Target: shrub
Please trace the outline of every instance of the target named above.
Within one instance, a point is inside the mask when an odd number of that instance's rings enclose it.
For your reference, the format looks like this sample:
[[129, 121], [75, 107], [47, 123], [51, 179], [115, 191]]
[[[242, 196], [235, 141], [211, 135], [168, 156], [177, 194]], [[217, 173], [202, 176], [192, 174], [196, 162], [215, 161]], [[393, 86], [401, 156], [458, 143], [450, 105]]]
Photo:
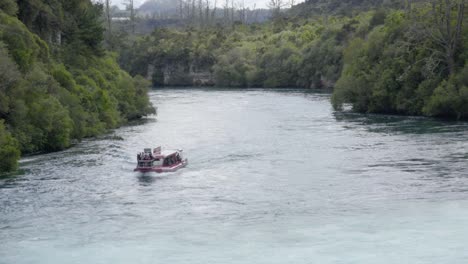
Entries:
[[6, 129], [4, 124], [4, 120], [0, 120], [0, 172], [8, 171], [12, 171], [16, 169], [18, 165], [18, 161], [20, 156], [20, 153], [18, 143], [11, 135]]

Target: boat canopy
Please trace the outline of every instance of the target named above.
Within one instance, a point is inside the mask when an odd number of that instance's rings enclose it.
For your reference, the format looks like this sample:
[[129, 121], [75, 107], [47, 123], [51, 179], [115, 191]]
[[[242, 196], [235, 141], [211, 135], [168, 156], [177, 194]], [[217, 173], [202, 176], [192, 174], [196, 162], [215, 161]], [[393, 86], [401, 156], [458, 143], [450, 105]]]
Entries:
[[174, 150], [165, 150], [155, 156], [158, 158], [164, 158], [175, 155], [180, 152]]

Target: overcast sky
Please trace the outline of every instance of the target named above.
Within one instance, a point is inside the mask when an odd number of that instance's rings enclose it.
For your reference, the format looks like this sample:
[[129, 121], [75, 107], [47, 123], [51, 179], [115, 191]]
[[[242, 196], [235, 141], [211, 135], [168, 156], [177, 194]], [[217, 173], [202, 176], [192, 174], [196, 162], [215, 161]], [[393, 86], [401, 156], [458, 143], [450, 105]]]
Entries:
[[[263, 8], [267, 7], [267, 3], [271, 0], [244, 0], [244, 2], [247, 8], [248, 7], [253, 8], [256, 3], [257, 8]], [[121, 6], [124, 1], [125, 0], [112, 0], [112, 3]], [[134, 0], [136, 6], [138, 6], [145, 2], [145, 0]], [[221, 6], [224, 1], [222, 0], [218, 0], [218, 6]], [[295, 3], [303, 2], [305, 0], [295, 0]], [[290, 0], [285, 0], [285, 2], [290, 2]], [[213, 3], [215, 1], [213, 0], [209, 0]], [[243, 1], [241, 0], [236, 0], [239, 1]]]

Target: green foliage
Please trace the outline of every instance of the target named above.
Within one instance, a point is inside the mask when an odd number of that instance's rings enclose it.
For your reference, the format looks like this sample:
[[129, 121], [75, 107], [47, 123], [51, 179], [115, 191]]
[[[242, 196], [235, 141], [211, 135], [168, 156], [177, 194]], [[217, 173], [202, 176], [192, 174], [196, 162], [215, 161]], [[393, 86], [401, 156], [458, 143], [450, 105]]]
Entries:
[[21, 77], [16, 65], [9, 55], [8, 50], [4, 46], [4, 45], [0, 40], [0, 118], [3, 118], [7, 116], [10, 110], [11, 99], [10, 97], [11, 91], [17, 84]]
[[[333, 106], [339, 110], [346, 104], [351, 104], [355, 111], [371, 113], [388, 113], [410, 115], [422, 115], [457, 118], [458, 119], [467, 118], [468, 112], [468, 85], [465, 77], [468, 73], [465, 59], [461, 55], [455, 63], [464, 68], [454, 75], [449, 76], [446, 62], [445, 51], [436, 39], [427, 37], [428, 33], [423, 31], [433, 26], [432, 22], [425, 16], [418, 20], [407, 16], [401, 11], [395, 11], [386, 15], [384, 24], [376, 27], [367, 35], [365, 40], [358, 38], [353, 40], [345, 50], [344, 57], [344, 70], [336, 86], [332, 100]], [[468, 40], [466, 36], [459, 45], [463, 47]], [[376, 13], [371, 21], [373, 26], [379, 24], [375, 22]], [[430, 12], [429, 9], [423, 9], [418, 12]]]
[[[102, 41], [104, 40], [103, 34], [104, 30], [101, 22], [102, 5], [98, 4], [94, 5], [89, 1], [79, 0], [73, 0], [71, 1], [64, 1], [63, 6], [65, 17], [71, 17], [74, 19], [69, 19], [64, 23], [63, 32], [63, 40], [68, 46], [66, 54], [71, 56], [70, 51], [74, 56], [79, 55], [87, 57], [94, 55], [103, 55]], [[72, 59], [68, 58], [66, 59], [70, 60]]]
[[377, 26], [382, 25], [386, 22], [385, 21], [387, 14], [386, 10], [382, 9], [378, 9], [373, 15], [369, 23], [370, 23], [370, 27], [373, 28]]
[[74, 91], [76, 86], [76, 83], [74, 79], [72, 74], [68, 71], [66, 69], [64, 65], [62, 64], [56, 64], [58, 65], [54, 65], [54, 67], [52, 70], [51, 74], [54, 79], [60, 84], [60, 86], [68, 90], [69, 91]]
[[250, 87], [258, 85], [255, 81], [256, 76], [258, 71], [254, 64], [255, 53], [250, 48], [246, 47], [238, 47], [231, 50], [226, 54], [220, 56], [217, 63], [214, 67], [215, 78], [217, 85], [227, 87]]
[[[10, 8], [7, 13], [0, 11], [0, 171], [15, 170], [20, 151], [26, 153], [61, 150], [70, 146], [73, 141], [103, 133], [107, 129], [119, 126], [131, 119], [138, 118], [155, 112], [149, 101], [147, 94], [149, 85], [140, 77], [133, 78], [118, 66], [115, 54], [107, 53], [101, 48], [102, 36], [103, 32], [100, 19], [101, 6], [93, 4], [88, 0], [78, 0], [64, 1], [20, 0], [18, 14], [21, 21], [15, 17], [16, 11]], [[63, 36], [62, 43], [54, 38], [58, 35]], [[9, 2], [1, 1], [0, 6], [4, 7]]]
[[425, 114], [432, 116], [455, 117], [458, 119], [464, 119], [468, 118], [468, 65], [466, 65], [464, 69], [456, 76], [447, 81], [448, 80], [443, 80], [435, 90], [429, 99], [423, 110]]
[[341, 74], [343, 55], [343, 48], [336, 39], [337, 35], [335, 32], [331, 34], [324, 34], [323, 38], [317, 40], [310, 43], [304, 50], [302, 63], [299, 69], [299, 84], [304, 87], [321, 88], [328, 88], [334, 84]]
[[30, 106], [29, 119], [38, 132], [33, 140], [34, 144], [37, 146], [38, 150], [55, 151], [70, 147], [70, 138], [72, 126], [72, 122], [67, 111], [55, 97], [46, 97], [39, 100], [35, 100]]
[[20, 151], [19, 151], [17, 142], [6, 129], [3, 120], [0, 120], [0, 172], [9, 171], [15, 170], [17, 168], [20, 155]]
[[18, 7], [16, 1], [14, 0], [0, 0], [0, 10], [11, 16], [12, 16], [16, 15], [18, 11]]
[[[134, 43], [123, 48], [119, 62], [132, 75], [140, 75], [152, 77], [153, 84], [158, 86], [169, 85], [197, 85], [198, 75], [211, 76], [212, 80], [205, 83], [226, 87], [298, 87], [331, 88], [340, 76], [343, 63], [343, 48], [354, 34], [364, 34], [369, 30], [371, 17], [379, 16], [369, 11], [353, 18], [338, 17], [329, 20], [330, 25], [325, 25], [321, 18], [300, 21], [300, 23], [294, 23], [279, 17], [278, 21], [259, 25], [236, 25], [228, 30], [222, 27], [199, 29], [157, 29], [150, 35], [139, 38]], [[378, 18], [374, 23], [382, 23]]]
[[135, 111], [132, 113], [128, 113], [127, 116], [128, 119], [141, 118], [139, 117], [145, 116], [149, 114], [156, 114], [156, 111], [154, 107], [152, 107], [147, 96], [149, 88], [151, 87], [151, 82], [139, 75], [132, 78], [133, 82], [132, 86], [134, 87], [133, 93], [134, 97], [127, 99], [132, 99], [131, 103], [132, 102], [135, 107]]
[[18, 17], [31, 31], [39, 36], [43, 39], [49, 39], [53, 35], [55, 30], [60, 29], [59, 26], [63, 24], [63, 15], [62, 10], [61, 1], [55, 0], [19, 0], [17, 1], [19, 8]]
[[5, 43], [12, 57], [18, 65], [20, 70], [26, 73], [34, 63], [40, 59], [46, 57], [48, 52], [46, 46], [40, 38], [33, 34], [17, 19], [4, 13], [0, 12], [0, 41]]

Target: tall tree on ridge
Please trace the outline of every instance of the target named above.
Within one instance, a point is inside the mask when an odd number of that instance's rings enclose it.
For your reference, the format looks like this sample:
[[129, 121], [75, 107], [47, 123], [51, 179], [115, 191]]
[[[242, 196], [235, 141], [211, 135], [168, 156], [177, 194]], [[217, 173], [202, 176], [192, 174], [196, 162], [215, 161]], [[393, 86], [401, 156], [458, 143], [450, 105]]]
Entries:
[[431, 4], [432, 6], [432, 26], [426, 30], [426, 35], [442, 49], [443, 56], [447, 65], [449, 75], [455, 74], [456, 66], [455, 62], [458, 51], [462, 48], [462, 37], [465, 8], [466, 2], [468, 0], [432, 0]]
[[112, 22], [111, 7], [111, 0], [105, 0], [105, 6], [104, 4], [105, 12], [105, 16], [107, 24], [107, 33], [108, 39], [109, 41], [112, 35]]
[[267, 5], [272, 11], [272, 15], [274, 18], [278, 16], [280, 14], [281, 8], [285, 6], [285, 4], [283, 0], [270, 0]]
[[134, 0], [125, 0], [124, 4], [126, 5], [126, 9], [130, 12], [130, 18], [129, 16], [130, 22], [130, 26], [132, 35], [133, 34], [135, 34], [136, 18], [135, 10], [134, 5]]

